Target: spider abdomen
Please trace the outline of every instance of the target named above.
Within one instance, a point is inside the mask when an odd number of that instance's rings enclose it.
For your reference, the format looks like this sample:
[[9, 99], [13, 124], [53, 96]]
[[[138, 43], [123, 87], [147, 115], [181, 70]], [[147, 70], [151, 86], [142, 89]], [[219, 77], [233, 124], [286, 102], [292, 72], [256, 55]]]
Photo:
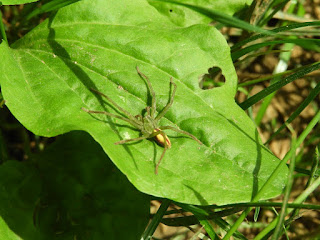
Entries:
[[[171, 148], [171, 144], [170, 140], [166, 134], [163, 134], [163, 135], [159, 133], [160, 134], [157, 134], [154, 138], [157, 143], [163, 147], [165, 147], [165, 143], [166, 141], [167, 148]], [[154, 132], [154, 133], [162, 131], [158, 128], [157, 128], [153, 130]]]

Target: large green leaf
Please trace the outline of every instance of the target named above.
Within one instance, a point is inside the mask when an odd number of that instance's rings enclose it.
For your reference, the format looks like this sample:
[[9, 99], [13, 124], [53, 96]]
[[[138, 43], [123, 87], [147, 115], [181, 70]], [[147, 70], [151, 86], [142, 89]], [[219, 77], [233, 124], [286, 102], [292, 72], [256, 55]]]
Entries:
[[1, 239], [12, 240], [21, 240], [21, 238], [12, 231], [11, 230], [6, 223], [2, 218], [1, 216], [0, 219], [0, 235]]
[[[131, 0], [115, 1], [94, 0], [96, 1], [82, 1], [62, 9], [15, 44], [11, 50], [4, 42], [0, 47], [0, 58], [1, 82], [3, 95], [10, 110], [24, 126], [38, 135], [53, 136], [77, 129], [89, 132], [117, 166], [138, 189], [149, 194], [191, 204], [222, 204], [249, 201], [266, 180], [280, 161], [260, 143], [257, 131], [253, 123], [234, 101], [236, 91], [237, 77], [230, 56], [230, 50], [223, 36], [214, 27], [200, 24], [184, 28], [178, 27], [158, 12], [144, 0]], [[140, 114], [151, 100], [146, 85], [135, 70], [136, 65], [150, 78], [157, 96], [157, 111], [161, 110], [168, 102], [170, 89], [169, 82], [171, 75], [177, 86], [176, 97], [170, 110], [161, 121], [162, 125], [176, 126], [193, 134], [202, 141], [202, 145], [184, 135], [171, 131], [167, 131], [172, 143], [172, 148], [168, 150], [160, 166], [158, 175], [154, 175], [154, 169], [163, 149], [152, 141], [146, 140], [130, 144], [117, 146], [112, 144], [122, 139], [139, 137], [139, 133], [125, 122], [100, 115], [91, 115], [81, 110], [81, 107], [96, 110], [105, 110], [116, 113], [113, 107], [88, 89], [93, 88], [106, 94], [121, 106], [135, 115]], [[221, 87], [205, 91], [199, 88], [198, 78], [213, 66], [220, 67], [227, 82]], [[281, 193], [287, 174], [287, 169], [283, 168], [282, 175], [278, 177], [273, 186], [268, 188], [263, 198], [271, 198]]]
[[16, 161], [8, 161], [0, 166], [0, 217], [0, 239], [48, 240], [57, 239], [61, 240], [88, 239], [100, 240], [107, 239], [139, 239], [149, 219], [149, 198], [134, 188], [109, 160], [101, 148], [86, 132], [73, 132], [59, 138], [56, 142], [42, 153], [37, 155], [33, 159], [23, 163]]

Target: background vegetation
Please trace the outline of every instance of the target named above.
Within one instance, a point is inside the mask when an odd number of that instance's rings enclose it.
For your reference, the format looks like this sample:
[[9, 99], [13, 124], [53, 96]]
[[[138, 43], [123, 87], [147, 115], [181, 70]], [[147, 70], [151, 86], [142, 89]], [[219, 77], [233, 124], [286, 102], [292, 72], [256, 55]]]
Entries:
[[[1, 92], [0, 127], [0, 186], [0, 235], [1, 239], [146, 239], [154, 238], [169, 239], [268, 239], [314, 239], [318, 238], [319, 200], [318, 142], [319, 100], [319, 42], [318, 35], [320, 4], [314, 1], [163, 1], [148, 0], [96, 1], [41, 1], [3, 0], [1, 32], [3, 41], [0, 46]], [[158, 175], [154, 175], [154, 167], [162, 152], [162, 147], [148, 140], [122, 146], [112, 144], [122, 139], [138, 137], [139, 132], [120, 120], [85, 113], [82, 108], [118, 113], [111, 105], [91, 92], [90, 88], [98, 89], [133, 114], [141, 114], [151, 100], [145, 84], [135, 70], [136, 65], [149, 77], [156, 92], [158, 113], [166, 105], [170, 94], [169, 78], [177, 84], [177, 93], [172, 107], [160, 124], [178, 127], [193, 134], [203, 142], [200, 146], [193, 140], [172, 131], [167, 132], [172, 144], [160, 166]]]

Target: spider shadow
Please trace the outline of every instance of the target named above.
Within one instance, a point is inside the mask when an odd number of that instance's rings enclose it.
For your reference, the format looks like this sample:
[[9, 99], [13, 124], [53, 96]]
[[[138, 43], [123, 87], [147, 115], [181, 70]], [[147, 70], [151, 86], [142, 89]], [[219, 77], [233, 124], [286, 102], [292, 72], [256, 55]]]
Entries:
[[[81, 81], [85, 88], [89, 89], [94, 88], [92, 89], [97, 89], [97, 88], [94, 82], [82, 68], [78, 65], [76, 63], [71, 57], [67, 50], [56, 40], [56, 36], [55, 29], [51, 26], [54, 19], [57, 13], [53, 13], [49, 18], [47, 27], [49, 31], [49, 33], [47, 37], [47, 41], [53, 52], [55, 57], [59, 58], [69, 69], [75, 76], [75, 77]], [[109, 121], [107, 121], [113, 131], [118, 134], [120, 139], [120, 134], [116, 127], [112, 124], [111, 117], [107, 117]], [[108, 103], [100, 96], [95, 95], [95, 96], [105, 111], [107, 109], [103, 103]], [[74, 84], [73, 80], [69, 81], [70, 77], [65, 81], [70, 87]], [[100, 72], [98, 68], [97, 70], [94, 66], [90, 65], [91, 70], [96, 72]], [[126, 150], [134, 160], [133, 156], [128, 147], [124, 146]], [[135, 167], [138, 168], [136, 162], [134, 162]], [[98, 120], [102, 119], [94, 117]]]
[[[90, 77], [75, 60], [69, 53], [65, 48], [56, 38], [56, 34], [55, 30], [52, 26], [53, 21], [57, 13], [53, 13], [49, 18], [47, 28], [49, 31], [47, 38], [47, 42], [51, 48], [54, 54], [54, 58], [58, 59], [65, 64], [65, 65], [75, 77], [76, 78], [69, 77], [64, 79], [70, 89], [74, 89], [73, 88], [75, 81], [74, 79], [77, 78], [84, 85], [79, 88], [93, 89], [97, 89], [96, 85]], [[100, 95], [94, 94], [96, 98], [99, 102], [102, 108], [105, 112], [110, 107], [116, 111], [119, 115], [124, 116], [124, 114], [120, 112], [116, 109]], [[116, 125], [109, 115], [107, 117], [108, 121], [105, 121], [116, 134], [121, 138], [118, 129], [116, 128], [117, 124]], [[147, 105], [149, 105], [152, 99], [152, 94], [149, 89], [146, 81], [144, 81], [148, 91]], [[91, 70], [91, 71], [99, 73], [102, 71], [96, 68], [92, 65], [85, 66]], [[134, 160], [133, 155], [128, 147], [124, 144], [125, 149]], [[79, 96], [84, 95], [80, 90], [76, 89]], [[101, 121], [101, 118], [94, 116], [94, 118]], [[143, 116], [146, 110], [144, 109], [141, 116]], [[170, 83], [170, 93], [172, 89], [172, 85]], [[136, 168], [138, 168], [136, 162], [134, 162]], [[81, 64], [85, 65], [85, 62]], [[125, 127], [129, 127], [126, 124]]]
[[[153, 163], [155, 168], [157, 164], [157, 149], [156, 145], [157, 146], [163, 147], [162, 146], [150, 138], [146, 138], [146, 139], [139, 140], [131, 142], [125, 143], [126, 144], [121, 144], [126, 150], [133, 159], [134, 157], [133, 155], [127, 146], [139, 144], [141, 142], [145, 140], [152, 142], [154, 151], [153, 152]], [[115, 123], [110, 119], [112, 119], [111, 117], [107, 117], [108, 119], [108, 121], [102, 119], [93, 114], [90, 114], [93, 118], [99, 121], [101, 121], [107, 124], [114, 125], [114, 127], [116, 129], [115, 127], [124, 128], [126, 128], [139, 132], [136, 128], [132, 127], [132, 126]], [[138, 170], [138, 167], [135, 161], [134, 162], [135, 166]], [[119, 130], [116, 130], [117, 134], [121, 137], [118, 131]], [[172, 137], [175, 138], [185, 138], [183, 137]], [[139, 136], [142, 136], [140, 131]]]
[[[91, 117], [106, 124], [110, 124], [109, 125], [111, 128], [119, 137], [121, 140], [121, 136], [117, 128], [126, 128], [139, 132], [137, 129], [129, 125], [127, 125], [116, 123], [112, 120], [112, 117], [106, 116], [107, 120], [105, 120], [99, 117], [95, 114], [91, 113], [89, 113]], [[128, 147], [128, 145], [133, 145], [138, 143], [142, 141], [143, 140], [138, 140], [140, 141], [131, 142], [123, 144], [121, 144], [129, 154], [132, 159], [134, 159], [134, 156]], [[134, 164], [137, 169], [138, 169], [138, 166], [136, 162], [134, 160]]]
[[[122, 137], [116, 127], [124, 127], [128, 128], [132, 130], [138, 131], [140, 132], [139, 137], [141, 137], [142, 136], [140, 130], [136, 128], [129, 125], [124, 125], [116, 123], [112, 120], [110, 119], [115, 119], [109, 116], [105, 117], [109, 120], [107, 121], [106, 121], [96, 116], [92, 113], [91, 112], [91, 116], [97, 120], [102, 121], [110, 125], [112, 129], [119, 136], [120, 140]], [[129, 118], [126, 115], [104, 98], [100, 95], [95, 95], [95, 96], [101, 104], [102, 108], [105, 112], [109, 112], [108, 109], [113, 109], [113, 110], [116, 114], [125, 118]], [[130, 150], [127, 146], [137, 144], [144, 140], [148, 140], [152, 142], [154, 147], [153, 160], [154, 165], [156, 168], [157, 162], [157, 158], [156, 160], [157, 154], [157, 150], [156, 145], [163, 147], [154, 141], [150, 138], [146, 138], [146, 139], [139, 140], [122, 144], [131, 157], [134, 158], [134, 157]], [[132, 116], [140, 116], [142, 119], [147, 113], [147, 107], [141, 110], [141, 114], [135, 115], [129, 112]], [[135, 165], [137, 169], [139, 169], [135, 161], [134, 163]]]

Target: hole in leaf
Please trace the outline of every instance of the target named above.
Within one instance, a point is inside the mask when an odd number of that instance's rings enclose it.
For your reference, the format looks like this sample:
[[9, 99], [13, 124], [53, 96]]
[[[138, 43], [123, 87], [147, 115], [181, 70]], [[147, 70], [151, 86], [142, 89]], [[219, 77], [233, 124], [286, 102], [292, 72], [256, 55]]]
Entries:
[[211, 89], [211, 88], [223, 86], [225, 83], [225, 78], [221, 71], [221, 69], [217, 67], [214, 67], [209, 69], [208, 74], [203, 75], [199, 82], [199, 87], [202, 89]]

